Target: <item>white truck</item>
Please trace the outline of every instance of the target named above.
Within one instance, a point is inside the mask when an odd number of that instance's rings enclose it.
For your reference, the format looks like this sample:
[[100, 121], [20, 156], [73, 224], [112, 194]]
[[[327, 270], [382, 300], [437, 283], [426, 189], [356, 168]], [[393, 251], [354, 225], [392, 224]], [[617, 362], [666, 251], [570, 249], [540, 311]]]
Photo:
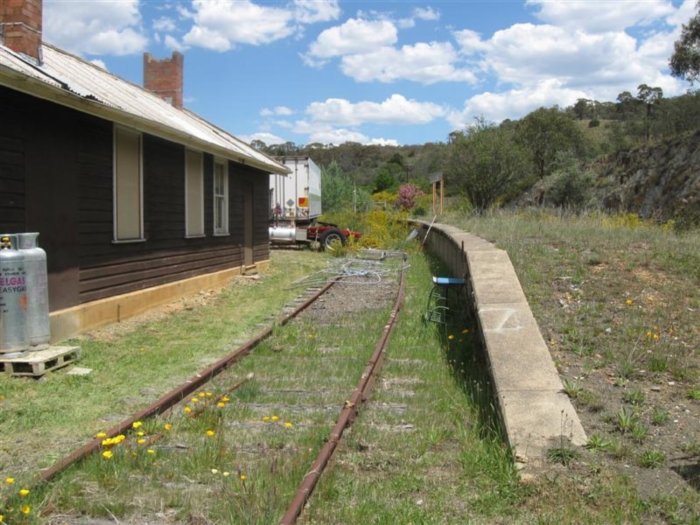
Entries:
[[359, 237], [358, 233], [339, 228], [335, 225], [317, 221], [322, 214], [321, 189], [321, 171], [309, 156], [280, 157], [276, 159], [290, 169], [291, 173], [287, 175], [270, 174], [270, 218], [269, 235], [272, 244], [291, 245], [319, 243], [321, 248], [328, 249], [335, 243], [345, 244], [349, 236]]

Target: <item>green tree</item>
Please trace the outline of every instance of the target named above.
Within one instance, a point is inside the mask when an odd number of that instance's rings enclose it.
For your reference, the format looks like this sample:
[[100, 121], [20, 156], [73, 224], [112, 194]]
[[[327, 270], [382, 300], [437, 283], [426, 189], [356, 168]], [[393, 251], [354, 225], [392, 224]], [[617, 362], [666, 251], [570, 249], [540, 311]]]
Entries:
[[535, 173], [540, 179], [551, 173], [555, 166], [555, 162], [558, 154], [568, 152], [579, 158], [584, 157], [586, 148], [585, 139], [581, 130], [571, 118], [557, 108], [541, 108], [529, 114], [518, 123], [517, 128], [518, 141], [530, 153]]
[[323, 166], [321, 170], [322, 196], [323, 213], [336, 212], [345, 209], [351, 208], [353, 201], [353, 194], [354, 186], [352, 180], [343, 173], [337, 162], [333, 161], [327, 166]]
[[651, 121], [655, 117], [654, 108], [660, 104], [663, 97], [663, 92], [661, 87], [652, 87], [645, 84], [638, 85], [638, 100], [646, 107], [645, 116], [645, 139], [648, 143], [650, 137]]
[[378, 169], [374, 182], [373, 193], [377, 193], [383, 191], [392, 191], [398, 189], [399, 181], [403, 173], [403, 168], [399, 165], [393, 162], [387, 162]]
[[586, 118], [594, 117], [592, 101], [584, 98], [579, 98], [576, 103], [573, 107], [573, 112], [578, 120], [582, 120]]
[[697, 4], [698, 13], [686, 24], [683, 25], [680, 39], [674, 43], [674, 52], [670, 59], [669, 64], [672, 75], [685, 79], [692, 83], [700, 78], [700, 0]]
[[447, 188], [454, 188], [467, 195], [475, 209], [480, 212], [490, 207], [499, 199], [512, 192], [519, 182], [529, 177], [530, 165], [523, 147], [517, 143], [512, 129], [495, 126], [478, 118], [475, 125], [467, 131], [451, 135], [450, 151], [445, 174]]

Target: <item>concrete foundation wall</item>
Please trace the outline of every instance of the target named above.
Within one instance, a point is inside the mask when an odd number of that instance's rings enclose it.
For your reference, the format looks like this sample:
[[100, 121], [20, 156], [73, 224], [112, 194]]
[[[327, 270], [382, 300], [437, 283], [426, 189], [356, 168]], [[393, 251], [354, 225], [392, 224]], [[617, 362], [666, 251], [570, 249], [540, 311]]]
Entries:
[[564, 446], [583, 446], [588, 439], [576, 412], [563, 388], [562, 383], [507, 253], [487, 241], [449, 225], [415, 222], [421, 229], [426, 248], [442, 261], [454, 277], [465, 277], [467, 285], [468, 308], [475, 314], [492, 378], [500, 414], [516, 463], [523, 473], [536, 473], [545, 465], [547, 452], [550, 448]]
[[[228, 269], [141, 290], [90, 302], [50, 313], [51, 339], [52, 345], [85, 331], [109, 324], [121, 321], [145, 312], [150, 309], [202, 291], [218, 290], [230, 284], [231, 279], [243, 272], [244, 266]], [[269, 260], [256, 263], [256, 269], [261, 272], [269, 267]]]

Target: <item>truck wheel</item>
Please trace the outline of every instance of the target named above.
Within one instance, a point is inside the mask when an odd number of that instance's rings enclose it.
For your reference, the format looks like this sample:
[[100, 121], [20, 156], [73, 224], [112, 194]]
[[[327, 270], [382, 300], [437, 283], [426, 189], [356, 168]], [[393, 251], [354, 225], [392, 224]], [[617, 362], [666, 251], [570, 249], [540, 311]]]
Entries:
[[336, 246], [339, 242], [343, 247], [346, 243], [346, 239], [340, 230], [333, 228], [323, 233], [319, 238], [321, 245], [324, 250], [333, 250], [335, 244]]

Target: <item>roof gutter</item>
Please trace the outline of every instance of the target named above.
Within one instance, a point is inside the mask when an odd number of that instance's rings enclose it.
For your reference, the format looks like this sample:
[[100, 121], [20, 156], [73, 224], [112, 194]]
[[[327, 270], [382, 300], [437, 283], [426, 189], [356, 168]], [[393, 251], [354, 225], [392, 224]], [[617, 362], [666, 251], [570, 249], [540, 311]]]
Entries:
[[189, 134], [176, 131], [169, 127], [104, 104], [96, 100], [85, 98], [61, 88], [22, 74], [4, 66], [0, 65], [0, 85], [52, 102], [119, 124], [131, 127], [158, 137], [188, 146], [195, 147], [213, 155], [264, 171], [265, 173], [286, 174], [290, 172], [288, 168], [270, 159], [270, 163], [261, 162], [257, 159], [243, 155], [234, 153], [227, 149], [197, 138]]

